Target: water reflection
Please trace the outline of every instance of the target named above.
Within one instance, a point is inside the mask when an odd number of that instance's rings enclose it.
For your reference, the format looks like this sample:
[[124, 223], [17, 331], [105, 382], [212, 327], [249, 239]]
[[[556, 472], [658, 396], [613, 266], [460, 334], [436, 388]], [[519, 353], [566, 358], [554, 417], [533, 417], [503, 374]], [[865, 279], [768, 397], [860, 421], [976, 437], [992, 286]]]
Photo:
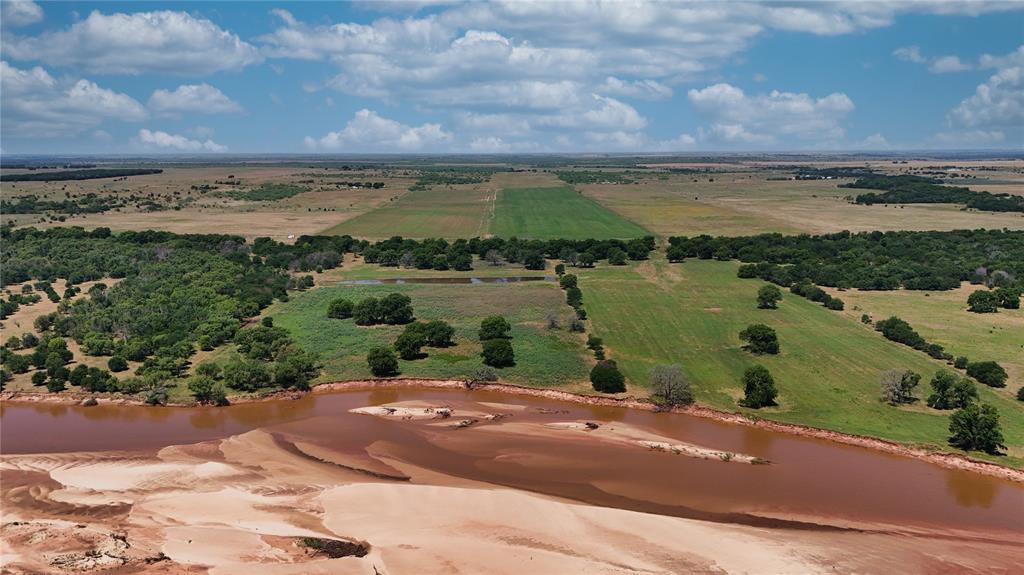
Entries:
[[[995, 484], [988, 482], [978, 482], [973, 475], [965, 472], [952, 470], [947, 473], [947, 492], [955, 498], [958, 504], [967, 507], [975, 507], [990, 508], [996, 495], [997, 489]], [[1024, 523], [1024, 508], [1018, 509], [1022, 515], [1022, 523]]]

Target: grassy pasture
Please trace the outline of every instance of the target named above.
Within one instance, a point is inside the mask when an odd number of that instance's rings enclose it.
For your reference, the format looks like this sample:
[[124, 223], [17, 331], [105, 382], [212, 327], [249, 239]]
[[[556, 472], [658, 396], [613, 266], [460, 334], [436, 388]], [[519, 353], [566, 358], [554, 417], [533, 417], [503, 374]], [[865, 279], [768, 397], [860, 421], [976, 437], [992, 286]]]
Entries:
[[[917, 397], [927, 396], [930, 377], [945, 365], [913, 350], [888, 341], [867, 326], [801, 298], [786, 294], [778, 310], [758, 310], [754, 299], [762, 281], [737, 279], [735, 262], [689, 261], [676, 266], [659, 259], [623, 268], [601, 267], [581, 272], [580, 284], [595, 334], [603, 338], [610, 357], [618, 361], [633, 392], [644, 395], [651, 367], [665, 363], [680, 363], [693, 383], [698, 401], [718, 408], [743, 411], [770, 419], [945, 448], [949, 412], [932, 411], [920, 403], [897, 409], [879, 401], [878, 373], [890, 368], [908, 368], [924, 375]], [[1018, 402], [979, 384], [982, 400], [999, 408], [1010, 456], [1002, 461], [1019, 466], [1024, 464], [1024, 411]], [[736, 405], [743, 392], [739, 382], [744, 369], [758, 362], [770, 369], [780, 390], [779, 407], [749, 411]], [[737, 333], [752, 322], [770, 324], [780, 334], [781, 354], [756, 357], [743, 350]]]
[[593, 238], [604, 239], [611, 238], [632, 239], [650, 234], [647, 230], [570, 188], [564, 186], [547, 188], [505, 188], [498, 195], [494, 212], [494, 220], [489, 231], [495, 236], [540, 239], [562, 238], [577, 239]]
[[479, 236], [486, 234], [494, 205], [495, 192], [485, 184], [475, 185], [463, 185], [409, 192], [379, 208], [327, 228], [323, 233], [334, 235], [348, 234], [358, 238], [383, 239], [397, 235], [413, 238], [441, 237], [456, 238]]
[[590, 365], [581, 336], [564, 330], [548, 330], [545, 325], [546, 314], [555, 311], [566, 322], [572, 310], [564, 304], [564, 296], [553, 282], [523, 284], [451, 285], [351, 285], [322, 287], [296, 295], [288, 302], [275, 304], [264, 313], [273, 317], [275, 324], [288, 329], [303, 348], [320, 354], [325, 367], [320, 380], [325, 381], [371, 377], [364, 357], [371, 348], [381, 345], [389, 346], [403, 330], [402, 326], [359, 327], [351, 320], [327, 319], [326, 310], [331, 300], [342, 296], [356, 301], [367, 296], [380, 297], [392, 292], [404, 293], [412, 298], [416, 317], [420, 320], [443, 319], [456, 329], [456, 345], [445, 349], [423, 348], [429, 357], [412, 361], [400, 360], [401, 375], [407, 377], [459, 378], [471, 376], [482, 364], [477, 333], [482, 318], [494, 314], [504, 315], [513, 326], [513, 345], [518, 365], [499, 370], [500, 377], [505, 381], [536, 386], [554, 386], [586, 380]]
[[828, 290], [833, 294], [843, 299], [847, 305], [843, 313], [859, 321], [861, 314], [867, 313], [877, 320], [896, 315], [907, 321], [928, 341], [941, 344], [955, 356], [963, 355], [974, 361], [994, 360], [1000, 363], [1009, 373], [1008, 386], [997, 391], [1010, 398], [1024, 383], [1024, 309], [1011, 310], [1001, 309], [996, 314], [979, 314], [968, 312], [966, 301], [969, 294], [982, 287], [965, 284], [959, 290], [927, 292], [902, 290], [892, 291]]

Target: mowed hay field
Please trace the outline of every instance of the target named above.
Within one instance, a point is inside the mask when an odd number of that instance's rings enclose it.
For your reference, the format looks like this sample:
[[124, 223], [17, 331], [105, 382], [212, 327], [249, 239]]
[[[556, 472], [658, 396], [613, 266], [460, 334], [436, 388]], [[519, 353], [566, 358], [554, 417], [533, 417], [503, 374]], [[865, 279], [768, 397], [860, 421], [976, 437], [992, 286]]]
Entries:
[[482, 364], [477, 333], [482, 319], [490, 315], [503, 315], [513, 326], [513, 346], [517, 365], [497, 370], [502, 380], [532, 386], [553, 386], [585, 381], [591, 364], [583, 344], [583, 337], [564, 329], [552, 330], [546, 328], [546, 314], [556, 313], [565, 325], [572, 314], [555, 282], [521, 284], [451, 285], [351, 285], [320, 287], [294, 296], [287, 302], [275, 304], [263, 314], [273, 317], [275, 325], [286, 328], [304, 349], [318, 353], [325, 364], [320, 381], [372, 378], [365, 359], [367, 352], [375, 346], [390, 346], [403, 330], [403, 326], [356, 326], [353, 321], [327, 318], [326, 313], [330, 300], [341, 297], [357, 301], [367, 296], [382, 297], [395, 291], [410, 296], [417, 320], [443, 319], [456, 329], [455, 346], [442, 349], [424, 348], [427, 358], [410, 361], [400, 360], [401, 377], [469, 378]]
[[791, 233], [828, 233], [841, 231], [942, 230], [988, 228], [1024, 229], [1024, 214], [964, 211], [958, 206], [946, 204], [854, 205], [843, 198], [866, 190], [838, 188], [838, 184], [853, 180], [804, 180], [770, 179], [788, 177], [788, 172], [737, 171], [694, 174], [673, 174], [643, 178], [634, 184], [615, 185], [587, 184], [578, 186], [585, 194], [661, 236], [702, 234], [739, 236], [768, 232]]
[[540, 239], [564, 238], [569, 239], [610, 239], [614, 238], [627, 239], [642, 237], [651, 234], [648, 230], [632, 222], [597, 202], [568, 187], [505, 188], [498, 195], [494, 211], [494, 217], [490, 230], [491, 235], [508, 238], [514, 236], [521, 238]]
[[408, 192], [397, 199], [373, 210], [326, 229], [322, 233], [330, 235], [350, 235], [354, 237], [372, 239], [385, 239], [396, 235], [411, 238], [467, 238], [486, 234], [494, 206], [496, 191], [486, 185], [463, 185]]
[[[655, 260], [621, 268], [602, 267], [580, 271], [580, 285], [594, 334], [603, 338], [609, 356], [620, 364], [632, 393], [647, 395], [650, 370], [657, 364], [680, 363], [693, 384], [699, 403], [776, 420], [948, 449], [946, 443], [949, 411], [933, 411], [920, 403], [899, 409], [879, 401], [879, 373], [889, 368], [907, 368], [922, 374], [924, 380], [915, 395], [927, 397], [930, 377], [945, 365], [909, 348], [887, 341], [879, 334], [844, 315], [790, 294], [785, 295], [778, 310], [758, 310], [755, 294], [764, 281], [736, 279], [736, 262], [694, 261], [670, 265], [658, 254]], [[1000, 460], [1018, 466], [1024, 465], [1024, 406], [979, 384], [981, 399], [999, 409], [1010, 456]], [[755, 410], [740, 408], [736, 401], [743, 396], [740, 379], [744, 369], [759, 362], [770, 369], [780, 391], [778, 407]], [[751, 323], [766, 323], [778, 332], [782, 352], [776, 356], [755, 356], [743, 350], [737, 333]]]
[[893, 291], [827, 290], [847, 303], [844, 313], [858, 320], [865, 312], [877, 321], [895, 315], [909, 322], [927, 341], [941, 344], [955, 356], [965, 356], [974, 361], [995, 360], [1005, 368], [1009, 376], [1007, 387], [997, 391], [1010, 398], [1024, 383], [1024, 309], [1008, 310], [1004, 308], [993, 314], [978, 314], [967, 311], [967, 297], [974, 291], [985, 287], [965, 284], [958, 290], [925, 292], [904, 290]]

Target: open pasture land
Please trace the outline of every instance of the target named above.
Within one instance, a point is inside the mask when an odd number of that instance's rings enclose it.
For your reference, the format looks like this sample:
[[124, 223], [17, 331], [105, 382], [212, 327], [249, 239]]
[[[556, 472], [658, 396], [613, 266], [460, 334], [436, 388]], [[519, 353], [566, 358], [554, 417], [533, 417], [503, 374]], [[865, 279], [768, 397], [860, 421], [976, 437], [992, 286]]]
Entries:
[[[128, 206], [100, 213], [67, 215], [63, 222], [43, 214], [6, 214], [1, 219], [23, 226], [46, 227], [76, 225], [87, 228], [108, 227], [115, 231], [156, 229], [182, 233], [228, 233], [250, 237], [268, 236], [285, 241], [289, 235], [313, 234], [383, 204], [405, 192], [415, 178], [376, 170], [357, 171], [315, 170], [301, 166], [272, 165], [268, 166], [208, 166], [164, 167], [164, 173], [115, 179], [49, 182], [6, 182], [2, 184], [5, 202], [16, 196], [29, 195], [52, 201], [71, 199], [91, 193], [118, 198], [136, 197]], [[291, 197], [274, 201], [250, 201], [230, 197], [235, 193], [259, 188], [262, 184], [289, 184], [310, 190]], [[345, 180], [385, 182], [384, 188], [354, 188], [337, 184]], [[159, 207], [155, 211], [146, 202]]]
[[[563, 293], [552, 281], [520, 284], [442, 285], [405, 284], [401, 285], [352, 285], [321, 287], [295, 295], [287, 302], [275, 304], [263, 314], [273, 317], [275, 325], [286, 328], [304, 349], [318, 353], [325, 364], [319, 381], [371, 378], [366, 361], [366, 353], [374, 347], [391, 345], [405, 327], [401, 326], [357, 327], [352, 320], [329, 319], [326, 315], [329, 302], [336, 298], [347, 298], [355, 302], [368, 296], [381, 297], [393, 292], [404, 293], [411, 298], [417, 320], [442, 319], [456, 329], [455, 346], [441, 349], [424, 348], [427, 358], [411, 361], [399, 360], [402, 377], [469, 378], [482, 364], [477, 333], [482, 319], [490, 315], [503, 315], [512, 325], [516, 366], [497, 370], [504, 381], [533, 386], [554, 386], [585, 381], [590, 365], [581, 335], [569, 332], [564, 326], [573, 312], [565, 303]], [[558, 330], [546, 329], [546, 318], [549, 313], [558, 314], [564, 327]]]
[[426, 190], [408, 192], [393, 201], [387, 202], [377, 209], [372, 210], [328, 228], [321, 233], [332, 235], [350, 235], [354, 237], [372, 239], [385, 239], [396, 235], [411, 238], [441, 237], [446, 238], [465, 238], [486, 235], [493, 212], [496, 190], [489, 184], [473, 184], [433, 188]]
[[566, 238], [571, 239], [584, 239], [588, 238], [605, 239], [615, 238], [630, 239], [650, 235], [649, 231], [569, 187], [562, 186], [547, 188], [505, 188], [498, 194], [490, 233], [495, 236], [508, 238], [514, 236], [521, 238], [540, 239]]
[[[922, 353], [884, 339], [870, 327], [804, 299], [786, 293], [777, 311], [756, 308], [756, 292], [765, 282], [735, 278], [738, 263], [688, 260], [682, 264], [669, 264], [659, 256], [650, 262], [619, 268], [604, 266], [580, 272], [580, 285], [595, 335], [603, 338], [609, 357], [619, 362], [632, 394], [646, 395], [651, 368], [659, 364], [679, 363], [694, 386], [697, 401], [717, 408], [742, 411], [765, 418], [912, 443], [921, 443], [945, 450], [949, 411], [930, 410], [920, 402], [908, 407], [891, 407], [880, 401], [879, 374], [886, 369], [905, 368], [922, 374], [923, 380], [915, 394], [922, 399], [930, 392], [928, 382], [936, 371], [947, 367]], [[1018, 402], [979, 384], [981, 399], [999, 409], [1010, 456], [999, 460], [1024, 466], [1024, 409]], [[745, 368], [758, 363], [769, 367], [779, 389], [779, 407], [751, 410], [737, 406], [742, 394], [740, 379]], [[781, 353], [776, 356], [755, 356], [742, 349], [738, 333], [751, 323], [765, 323], [778, 331]]]
[[829, 288], [829, 293], [844, 300], [846, 304], [845, 314], [858, 321], [865, 312], [877, 321], [895, 315], [909, 322], [926, 340], [940, 344], [955, 356], [965, 356], [974, 361], [995, 360], [1007, 370], [1009, 377], [1007, 387], [995, 391], [1010, 398], [1024, 383], [1024, 309], [1000, 309], [998, 313], [978, 314], [967, 311], [967, 298], [973, 291], [986, 288], [965, 283], [960, 289], [945, 291], [864, 291], [852, 289], [840, 292]]

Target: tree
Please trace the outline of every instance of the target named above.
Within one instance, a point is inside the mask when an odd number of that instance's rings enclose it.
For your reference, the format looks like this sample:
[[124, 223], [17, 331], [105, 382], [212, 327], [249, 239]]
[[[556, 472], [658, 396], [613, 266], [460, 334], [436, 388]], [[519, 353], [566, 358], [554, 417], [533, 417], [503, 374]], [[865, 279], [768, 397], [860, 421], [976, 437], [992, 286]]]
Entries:
[[629, 241], [627, 244], [627, 252], [630, 260], [638, 261], [647, 260], [650, 250], [650, 248], [645, 240], [639, 238]]
[[263, 362], [247, 358], [239, 358], [228, 363], [223, 370], [225, 384], [232, 389], [249, 392], [253, 392], [271, 385], [271, 375]]
[[498, 250], [494, 249], [490, 249], [485, 254], [484, 258], [486, 262], [493, 266], [497, 266], [502, 264], [503, 262], [501, 254]]
[[768, 369], [760, 365], [756, 365], [746, 369], [742, 377], [745, 395], [744, 399], [739, 402], [743, 406], [756, 409], [763, 407], [776, 405], [777, 391], [774, 380]]
[[974, 384], [965, 378], [960, 377], [955, 373], [943, 370], [936, 373], [930, 382], [933, 392], [927, 399], [927, 406], [941, 410], [963, 408], [978, 399], [978, 393]]
[[968, 358], [965, 356], [958, 356], [954, 361], [954, 367], [957, 369], [966, 369], [969, 362]]
[[46, 383], [47, 377], [47, 373], [42, 371], [38, 371], [33, 373], [31, 377], [31, 381], [34, 386], [40, 386]]
[[831, 310], [838, 311], [842, 311], [845, 306], [843, 300], [836, 298], [831, 298], [825, 302], [825, 307]]
[[992, 292], [997, 298], [999, 306], [1006, 309], [1020, 309], [1021, 290], [1007, 287], [999, 287]]
[[350, 300], [343, 298], [339, 298], [330, 302], [327, 313], [327, 317], [335, 319], [347, 319], [352, 317], [354, 306]]
[[489, 366], [498, 368], [514, 366], [515, 364], [514, 352], [511, 343], [508, 339], [490, 339], [484, 341], [482, 345], [482, 355], [484, 364]]
[[523, 259], [524, 267], [529, 270], [542, 270], [546, 268], [546, 263], [542, 254], [536, 251], [533, 251], [526, 254]]
[[681, 366], [672, 363], [672, 365], [656, 365], [651, 374], [651, 383], [653, 391], [653, 396], [660, 404], [670, 407], [681, 405], [687, 405], [693, 403], [694, 399], [690, 383], [683, 373]]
[[394, 343], [395, 350], [403, 360], [413, 360], [419, 358], [422, 354], [421, 349], [426, 343], [426, 339], [421, 329], [407, 329], [397, 337]]
[[83, 364], [78, 364], [75, 368], [71, 370], [68, 380], [71, 385], [78, 386], [82, 386], [88, 376], [89, 368]]
[[573, 308], [577, 308], [582, 305], [583, 295], [581, 290], [577, 287], [573, 286], [568, 288], [565, 290], [566, 298], [566, 303]]
[[617, 248], [611, 248], [608, 252], [607, 257], [609, 264], [619, 266], [626, 265], [627, 254], [624, 250]]
[[50, 378], [46, 384], [47, 390], [52, 393], [58, 393], [66, 389], [65, 380], [56, 378]]
[[556, 275], [561, 276], [565, 275], [565, 265], [561, 263], [555, 265], [555, 271]]
[[423, 324], [423, 332], [426, 339], [426, 345], [439, 348], [447, 347], [454, 345], [453, 338], [455, 334], [454, 328], [447, 323], [441, 320], [432, 320]]
[[897, 405], [907, 403], [914, 402], [913, 391], [919, 383], [921, 375], [909, 370], [901, 369], [893, 369], [882, 372], [880, 380], [883, 400], [892, 405]]
[[972, 403], [953, 413], [950, 418], [949, 430], [952, 435], [949, 439], [949, 444], [965, 450], [977, 450], [992, 454], [998, 454], [1000, 448], [1005, 449], [1004, 440], [999, 422], [999, 414], [995, 408], [987, 404], [979, 405]]
[[393, 325], [410, 323], [414, 318], [411, 297], [398, 293], [391, 293], [380, 300], [380, 311], [382, 321], [387, 324]]
[[367, 357], [367, 362], [372, 374], [378, 377], [386, 377], [398, 374], [398, 360], [394, 353], [388, 348], [384, 347], [375, 347], [368, 352]]
[[994, 361], [970, 362], [966, 369], [967, 375], [988, 386], [1000, 388], [1006, 386], [1008, 375], [1004, 368]]
[[273, 365], [272, 372], [273, 384], [286, 389], [309, 390], [311, 381], [320, 373], [321, 366], [319, 359], [315, 354], [305, 351], [294, 345], [289, 345], [279, 353], [276, 361]]
[[763, 324], [752, 324], [740, 332], [739, 336], [741, 340], [747, 343], [746, 349], [755, 354], [779, 354], [779, 344], [775, 330], [768, 326]]
[[782, 294], [777, 286], [770, 284], [766, 284], [760, 288], [757, 294], [758, 309], [776, 309], [779, 301], [782, 299]]
[[624, 375], [619, 371], [615, 360], [603, 360], [597, 362], [590, 372], [590, 380], [594, 389], [599, 392], [604, 393], [620, 393], [626, 391]]
[[559, 286], [563, 289], [567, 289], [573, 287], [577, 287], [578, 280], [576, 274], [567, 274], [559, 277]]
[[90, 332], [84, 336], [82, 348], [86, 355], [97, 356], [111, 355], [113, 352], [114, 344], [112, 338], [104, 334], [96, 332]]
[[260, 322], [263, 327], [267, 327], [269, 328], [274, 326], [274, 320], [272, 316], [268, 316], [261, 318]]
[[988, 290], [979, 290], [970, 294], [968, 298], [968, 311], [978, 313], [994, 313], [998, 311], [1000, 300], [998, 296], [993, 292]]
[[376, 325], [382, 321], [382, 315], [380, 302], [377, 298], [371, 297], [367, 297], [355, 304], [352, 314], [355, 323], [361, 326]]
[[511, 326], [507, 320], [501, 316], [490, 316], [482, 320], [478, 335], [481, 341], [485, 341], [495, 339], [507, 339], [511, 338]]
[[1016, 396], [1017, 400], [1022, 401], [1024, 401], [1024, 386], [1023, 386], [1017, 390]]
[[227, 404], [226, 395], [223, 385], [212, 377], [201, 375], [196, 375], [189, 379], [188, 384], [188, 389], [199, 403], [205, 403], [219, 405]]
[[493, 382], [498, 380], [498, 374], [496, 370], [489, 366], [481, 366], [475, 370], [471, 381], [478, 382]]
[[669, 262], [672, 263], [682, 262], [686, 257], [686, 250], [683, 246], [675, 245], [671, 245], [667, 250], [667, 257]]

